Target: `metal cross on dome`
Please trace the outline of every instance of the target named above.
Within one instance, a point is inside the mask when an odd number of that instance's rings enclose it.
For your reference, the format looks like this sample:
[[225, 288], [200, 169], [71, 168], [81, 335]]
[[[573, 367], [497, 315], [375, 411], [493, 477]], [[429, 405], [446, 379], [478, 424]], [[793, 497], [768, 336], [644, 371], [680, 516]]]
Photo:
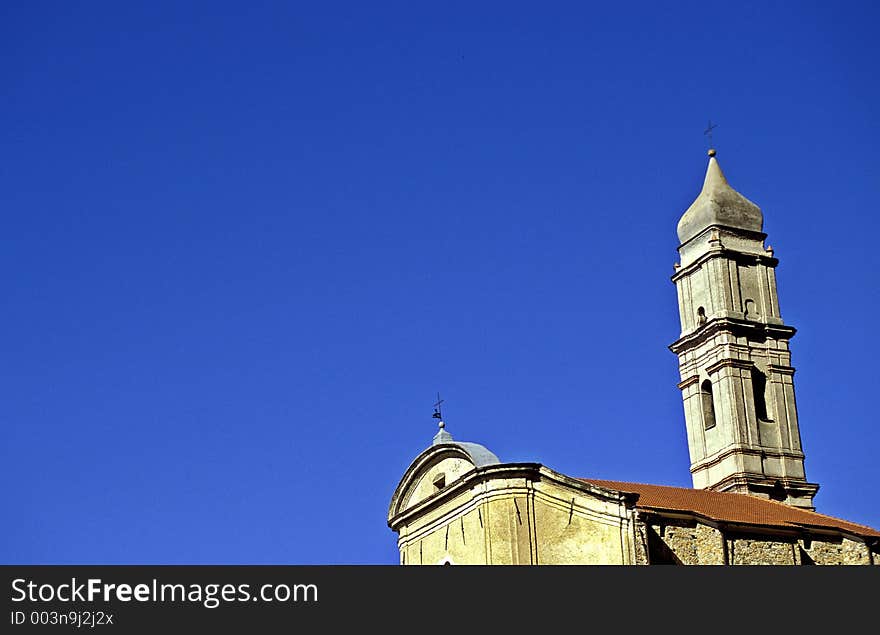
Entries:
[[440, 394], [438, 391], [437, 396], [437, 403], [433, 404], [434, 408], [434, 413], [432, 414], [432, 418], [438, 419], [442, 420], [441, 405], [444, 401], [440, 398]]

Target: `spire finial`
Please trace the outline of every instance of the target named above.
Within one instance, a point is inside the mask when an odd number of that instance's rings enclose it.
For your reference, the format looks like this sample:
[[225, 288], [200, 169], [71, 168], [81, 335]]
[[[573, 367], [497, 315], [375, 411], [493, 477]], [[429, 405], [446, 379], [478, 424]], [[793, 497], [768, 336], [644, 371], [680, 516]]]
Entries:
[[438, 419], [438, 426], [442, 431], [445, 427], [445, 424], [442, 419], [441, 404], [445, 401], [440, 398], [440, 394], [438, 391], [437, 396], [437, 401], [434, 405], [434, 411], [432, 415], [432, 418]]
[[440, 397], [439, 391], [437, 397], [437, 401], [434, 405], [434, 412], [431, 417], [438, 420], [438, 427], [439, 429], [433, 438], [432, 445], [436, 445], [453, 442], [453, 438], [445, 429], [445, 424], [442, 418], [441, 405], [444, 401]]
[[712, 143], [712, 133], [714, 129], [718, 127], [717, 124], [713, 124], [710, 119], [708, 122], [707, 128], [705, 129], [703, 134], [707, 137], [707, 140], [709, 147], [708, 153], [709, 157], [714, 157], [716, 153]]

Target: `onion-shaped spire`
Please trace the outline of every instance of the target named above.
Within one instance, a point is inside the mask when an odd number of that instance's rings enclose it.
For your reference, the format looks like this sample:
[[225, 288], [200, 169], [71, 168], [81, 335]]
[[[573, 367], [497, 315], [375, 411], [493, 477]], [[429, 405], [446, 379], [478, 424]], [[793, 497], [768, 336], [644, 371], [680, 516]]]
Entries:
[[759, 207], [731, 187], [723, 173], [715, 157], [716, 152], [713, 148], [709, 153], [709, 162], [702, 190], [695, 200], [680, 219], [677, 228], [679, 240], [683, 244], [709, 227], [718, 226], [755, 232], [762, 232], [763, 224], [763, 216]]

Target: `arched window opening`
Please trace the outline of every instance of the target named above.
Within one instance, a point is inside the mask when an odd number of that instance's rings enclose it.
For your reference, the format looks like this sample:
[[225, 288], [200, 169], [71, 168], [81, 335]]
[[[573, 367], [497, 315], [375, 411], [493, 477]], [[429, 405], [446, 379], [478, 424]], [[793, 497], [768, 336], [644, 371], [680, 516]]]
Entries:
[[716, 425], [713, 394], [711, 381], [707, 379], [702, 382], [700, 389], [704, 428], [708, 430]]
[[760, 421], [773, 421], [768, 415], [766, 395], [767, 385], [767, 379], [765, 374], [756, 368], [752, 368], [751, 375], [754, 401], [756, 416]]
[[700, 325], [705, 324], [707, 320], [704, 307], [700, 306], [697, 310], [697, 324]]

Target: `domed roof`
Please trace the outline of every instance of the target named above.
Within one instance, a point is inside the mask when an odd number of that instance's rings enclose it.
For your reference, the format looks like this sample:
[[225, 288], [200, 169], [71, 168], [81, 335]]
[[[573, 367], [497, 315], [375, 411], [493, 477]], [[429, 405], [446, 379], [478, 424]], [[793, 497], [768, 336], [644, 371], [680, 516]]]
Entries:
[[445, 429], [445, 424], [440, 420], [440, 428], [434, 437], [431, 445], [416, 457], [405, 472], [392, 497], [388, 517], [389, 523], [397, 515], [443, 490], [442, 489], [479, 469], [502, 464], [497, 456], [484, 446], [476, 443], [455, 441]]
[[452, 445], [456, 446], [465, 452], [475, 467], [481, 467], [500, 463], [498, 457], [484, 446], [476, 443], [455, 441], [451, 435], [446, 431], [444, 425], [437, 433], [434, 437], [432, 442], [432, 446], [445, 445]]
[[759, 207], [731, 187], [724, 176], [712, 150], [702, 190], [698, 196], [681, 218], [677, 226], [678, 240], [683, 244], [710, 226], [717, 225], [733, 228], [761, 232], [763, 227], [763, 216]]

